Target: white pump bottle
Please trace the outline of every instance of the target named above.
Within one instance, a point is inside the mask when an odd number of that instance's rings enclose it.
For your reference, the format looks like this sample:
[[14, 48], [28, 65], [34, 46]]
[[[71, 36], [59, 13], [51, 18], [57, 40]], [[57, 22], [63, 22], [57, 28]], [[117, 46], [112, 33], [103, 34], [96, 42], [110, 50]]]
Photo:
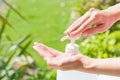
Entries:
[[[96, 74], [92, 74], [78, 71], [71, 70], [69, 71], [65, 71], [57, 70], [57, 80], [97, 80], [97, 75]], [[62, 42], [63, 41], [67, 39], [71, 39], [71, 43], [67, 44], [65, 49], [65, 53], [68, 54], [74, 54], [72, 53], [76, 54], [79, 54], [79, 49], [78, 45], [73, 42], [79, 38], [73, 38], [75, 39], [68, 37], [70, 36], [65, 36], [67, 37], [62, 38]]]

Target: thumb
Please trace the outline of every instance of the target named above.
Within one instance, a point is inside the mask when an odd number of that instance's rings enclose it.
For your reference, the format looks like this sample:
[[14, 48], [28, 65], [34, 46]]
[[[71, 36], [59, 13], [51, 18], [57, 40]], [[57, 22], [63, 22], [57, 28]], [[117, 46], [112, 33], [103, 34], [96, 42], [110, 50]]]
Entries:
[[83, 67], [86, 68], [94, 68], [96, 64], [94, 64], [95, 60], [95, 59], [90, 58], [86, 56], [84, 57], [83, 57], [80, 59], [82, 64], [83, 64]]

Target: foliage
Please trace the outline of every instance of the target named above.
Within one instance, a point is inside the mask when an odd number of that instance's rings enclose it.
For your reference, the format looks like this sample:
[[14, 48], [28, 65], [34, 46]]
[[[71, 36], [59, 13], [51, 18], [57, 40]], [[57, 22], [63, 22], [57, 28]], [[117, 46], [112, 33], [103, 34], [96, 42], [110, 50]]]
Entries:
[[[20, 17], [24, 20], [26, 21], [26, 18], [20, 14], [18, 10], [15, 9], [12, 5], [7, 2], [4, 2], [10, 9], [7, 14], [0, 14], [0, 18], [2, 23], [0, 25], [0, 80], [22, 80], [20, 79], [27, 80], [55, 80], [56, 78], [56, 70], [50, 68], [44, 67], [45, 68], [39, 66], [43, 63], [40, 58], [39, 55], [31, 53], [28, 49], [29, 46], [32, 40], [30, 35], [24, 36], [26, 37], [20, 38], [22, 37], [21, 35], [19, 40], [18, 38], [15, 42], [13, 38], [13, 37], [7, 35], [5, 31], [5, 30], [8, 26], [11, 27], [12, 30], [14, 30], [16, 35], [18, 36], [20, 34], [17, 34], [15, 28], [13, 27], [17, 27], [12, 23], [10, 23], [8, 18], [10, 17], [9, 15], [11, 10], [13, 11]], [[120, 49], [119, 50], [120, 45], [119, 40], [120, 42], [119, 33], [120, 35], [119, 29], [118, 31], [114, 31], [118, 29], [117, 28], [115, 28], [102, 34], [94, 35], [96, 36], [89, 37], [84, 40], [82, 38], [82, 43], [80, 43], [80, 52], [84, 54], [93, 57], [102, 58], [111, 57], [115, 57], [120, 55], [119, 53]], [[79, 2], [74, 3], [74, 8], [79, 14], [81, 16], [91, 7], [95, 7], [100, 9], [104, 9], [111, 5], [115, 4], [116, 3], [115, 0], [79, 0]], [[61, 37], [60, 34], [58, 37], [58, 34], [64, 29], [62, 28], [58, 29], [58, 27], [54, 27], [55, 30], [52, 29], [51, 31], [49, 30], [46, 34], [48, 35], [44, 35], [41, 33], [40, 37], [41, 36], [44, 36], [45, 40], [44, 42], [50, 44], [51, 46], [51, 41], [53, 41], [55, 45], [56, 38], [56, 34], [57, 34], [57, 39]], [[34, 13], [38, 15], [41, 13], [41, 12], [45, 12], [41, 14], [45, 16], [47, 15], [48, 15], [44, 26], [46, 26], [46, 28], [44, 27], [46, 29], [50, 29], [48, 24], [45, 24], [47, 21], [49, 22], [49, 17], [51, 20], [51, 18], [43, 8], [43, 11], [38, 12], [40, 13]], [[25, 64], [19, 64], [19, 67], [15, 67], [15, 64], [20, 62], [16, 60], [17, 59], [21, 59], [22, 55], [23, 56], [25, 57]], [[31, 12], [33, 10], [29, 9], [31, 10], [27, 13], [30, 13], [30, 15], [28, 17], [32, 19], [33, 23], [38, 21], [38, 18], [40, 21], [39, 16], [37, 16], [37, 21], [33, 21], [35, 20], [34, 17], [36, 16], [31, 15]], [[56, 11], [54, 9], [51, 11], [49, 11], [54, 13], [54, 15], [55, 20], [53, 20], [53, 24], [56, 19], [56, 18], [60, 18], [58, 19], [65, 17], [64, 14], [63, 17], [56, 15]], [[34, 60], [35, 61], [30, 62], [27, 56], [31, 56]], [[50, 37], [49, 36], [48, 34], [49, 34], [55, 37], [55, 38], [54, 40]], [[58, 23], [54, 24], [54, 25], [50, 24], [50, 28], [51, 26], [58, 26]], [[38, 32], [45, 32], [41, 28]], [[55, 2], [51, 4], [54, 5], [52, 4], [59, 5], [55, 3], [58, 1], [55, 1]], [[113, 26], [119, 26], [119, 23], [118, 23]], [[48, 40], [50, 40], [49, 42], [47, 41], [48, 37], [51, 38]], [[57, 30], [58, 30], [58, 32], [54, 35], [53, 35]], [[64, 26], [63, 24], [59, 26]], [[42, 22], [43, 22], [42, 18], [41, 21]], [[64, 46], [60, 44], [62, 47]], [[39, 2], [38, 5], [40, 5]], [[67, 19], [68, 17], [68, 16], [66, 17]], [[51, 5], [46, 5], [49, 6]], [[61, 47], [56, 47], [59, 48]], [[22, 62], [21, 60], [19, 61]], [[48, 8], [47, 6], [46, 8]], [[40, 8], [39, 10], [41, 10]], [[60, 11], [59, 9], [58, 11]], [[40, 16], [41, 19], [41, 15]], [[57, 22], [59, 22], [58, 20]], [[40, 28], [39, 26], [38, 28]], [[52, 31], [52, 35], [51, 33]], [[63, 6], [63, 3], [62, 4]], [[64, 21], [63, 22], [64, 24]]]
[[32, 72], [29, 77], [24, 80], [56, 80], [56, 70], [52, 70], [52, 69], [45, 68], [45, 69], [36, 70], [38, 71], [34, 74]]
[[120, 50], [120, 47], [119, 49], [120, 45], [120, 41], [119, 43], [120, 39], [120, 36], [119, 38], [120, 31], [115, 31], [111, 33], [109, 32], [111, 31], [108, 31], [102, 34], [98, 34], [94, 36], [89, 37], [83, 41], [82, 41], [80, 45], [80, 49], [81, 53], [83, 53], [85, 55], [96, 58], [102, 58], [115, 57], [120, 56], [120, 52], [119, 54]]
[[[81, 53], [85, 54], [85, 55], [93, 57], [102, 58], [115, 57], [120, 56], [119, 51], [120, 53], [120, 40], [119, 36], [120, 32], [120, 22], [116, 22], [118, 23], [114, 24], [112, 28], [108, 31], [104, 33], [91, 36], [86, 38], [87, 39], [82, 40], [82, 42], [80, 44], [80, 49]], [[112, 5], [116, 4], [118, 2], [115, 0], [79, 0], [79, 1], [74, 3], [73, 6], [74, 4], [74, 8], [77, 14], [78, 12], [80, 16], [84, 15], [85, 12], [89, 10], [89, 9], [93, 7], [99, 9], [105, 9]]]
[[[8, 19], [10, 16], [10, 11], [12, 10], [21, 18], [26, 21], [27, 21], [25, 17], [21, 15], [21, 13], [17, 10], [10, 4], [4, 0], [2, 0], [9, 8], [6, 14], [0, 14], [0, 18], [1, 22], [0, 27], [0, 80], [22, 80], [20, 79], [27, 80], [52, 80], [56, 78], [56, 71], [48, 68], [44, 68], [44, 69], [37, 67], [34, 63], [34, 62], [31, 63], [27, 58], [27, 56], [33, 56], [28, 50], [28, 48], [31, 43], [32, 39], [31, 40], [31, 35], [26, 35], [25, 37], [21, 38], [18, 40], [14, 41], [11, 37], [6, 34], [6, 31], [5, 31], [8, 26], [13, 30], [14, 30], [16, 35], [19, 35], [16, 31], [12, 22], [11, 24]], [[25, 57], [25, 61], [23, 63], [21, 60], [17, 61], [19, 58], [20, 60], [22, 55], [23, 56]], [[19, 63], [20, 61], [20, 64], [18, 64], [16, 63]], [[16, 67], [16, 64], [18, 65]]]
[[117, 1], [115, 0], [79, 0], [75, 2], [74, 1], [73, 6], [76, 12], [79, 12], [80, 16], [85, 15], [83, 14], [91, 8], [103, 9], [108, 8], [108, 7], [113, 5], [117, 3]]

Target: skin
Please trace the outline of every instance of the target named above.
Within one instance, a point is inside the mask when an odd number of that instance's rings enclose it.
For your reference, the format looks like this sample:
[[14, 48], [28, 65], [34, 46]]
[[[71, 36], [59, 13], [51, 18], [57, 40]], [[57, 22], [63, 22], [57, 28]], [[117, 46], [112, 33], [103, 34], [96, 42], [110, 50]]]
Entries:
[[39, 43], [34, 43], [34, 44], [33, 48], [42, 56], [44, 60], [46, 60], [47, 63], [50, 67], [62, 70], [81, 70], [79, 69], [83, 70], [83, 66], [86, 67], [90, 67], [86, 65], [90, 64], [91, 61], [92, 63], [92, 59], [89, 58], [85, 56], [78, 54], [65, 54], [61, 52], [49, 47], [44, 45], [45, 44]]
[[[102, 33], [106, 31], [107, 30], [112, 27], [112, 26], [116, 21], [120, 20], [120, 8], [119, 10], [120, 6], [120, 3], [116, 5], [108, 8], [108, 9], [103, 10], [99, 10], [92, 8], [88, 11], [81, 17], [79, 18], [74, 22], [73, 23], [64, 33], [67, 35], [72, 36], [78, 36], [82, 35], [85, 36], [94, 34], [98, 33]], [[91, 26], [94, 24], [96, 27], [92, 28]]]
[[82, 71], [90, 73], [103, 74], [116, 76], [120, 76], [120, 58], [115, 58], [101, 59], [97, 59], [89, 58], [89, 57], [78, 54], [65, 54], [59, 51], [44, 45], [45, 44], [39, 43], [35, 43], [33, 47], [35, 50], [36, 51], [40, 54], [47, 63], [48, 65], [49, 66], [53, 68], [65, 71], [66, 70], [73, 70]]
[[[89, 57], [78, 54], [65, 54], [59, 51], [44, 45], [45, 44], [39, 43], [35, 43], [33, 47], [46, 61], [49, 66], [56, 69], [65, 70], [73, 70], [82, 71], [90, 73], [103, 74], [116, 76], [120, 76], [120, 58], [113, 58], [101, 59], [97, 59], [89, 58]], [[64, 33], [67, 35], [75, 37], [78, 36], [82, 35], [87, 36], [85, 35], [90, 35], [98, 33], [100, 33], [104, 32], [110, 28], [111, 28], [112, 25], [119, 20], [120, 20], [120, 3], [116, 5], [104, 10], [99, 10], [92, 8], [84, 15], [80, 18], [75, 21]], [[93, 28], [91, 27], [94, 24], [97, 26]]]

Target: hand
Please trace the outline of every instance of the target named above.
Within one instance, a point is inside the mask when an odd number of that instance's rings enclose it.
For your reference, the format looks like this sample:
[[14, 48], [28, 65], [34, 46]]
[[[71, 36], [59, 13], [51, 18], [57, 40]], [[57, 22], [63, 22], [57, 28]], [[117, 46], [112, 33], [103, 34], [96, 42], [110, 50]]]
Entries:
[[35, 43], [34, 47], [33, 47], [46, 61], [49, 66], [56, 69], [65, 70], [74, 70], [87, 72], [101, 74], [120, 76], [120, 68], [118, 64], [120, 61], [120, 59], [119, 58], [107, 59], [94, 59], [78, 54], [75, 55], [71, 54], [73, 55], [69, 54], [65, 54], [54, 49], [46, 46], [40, 43]]
[[[75, 21], [64, 33], [70, 36], [77, 36], [81, 35], [85, 36], [94, 34], [98, 33], [102, 33], [109, 29], [113, 24], [114, 22], [115, 24], [116, 20], [114, 20], [114, 17], [112, 13], [111, 12], [113, 11], [109, 10], [99, 10], [92, 8], [87, 12], [84, 14], [86, 15], [84, 15], [80, 18]], [[94, 27], [91, 26], [95, 25], [94, 26]]]
[[33, 47], [46, 61], [49, 66], [56, 69], [65, 70], [83, 70], [87, 68], [91, 68], [93, 65], [90, 64], [93, 62], [93, 59], [87, 57], [79, 54], [74, 55], [72, 54], [65, 54], [54, 49], [46, 46], [40, 43], [35, 43], [34, 47]]

